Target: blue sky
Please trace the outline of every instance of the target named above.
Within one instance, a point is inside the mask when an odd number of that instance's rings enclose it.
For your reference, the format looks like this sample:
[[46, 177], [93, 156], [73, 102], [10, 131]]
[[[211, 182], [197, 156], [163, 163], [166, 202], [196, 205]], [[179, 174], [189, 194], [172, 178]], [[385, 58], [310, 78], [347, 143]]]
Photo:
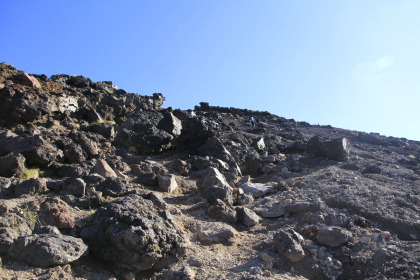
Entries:
[[145, 95], [160, 91], [166, 98], [165, 106], [190, 110], [204, 100], [212, 105], [267, 111], [280, 116], [314, 124], [320, 124], [411, 139], [420, 141], [420, 15], [420, 1], [414, 0], [328, 0], [278, 0], [250, 1], [246, 0], [116, 1], [46, 1], [0, 0], [2, 34], [0, 48], [0, 59], [30, 73], [84, 75], [95, 81], [112, 80], [119, 88]]

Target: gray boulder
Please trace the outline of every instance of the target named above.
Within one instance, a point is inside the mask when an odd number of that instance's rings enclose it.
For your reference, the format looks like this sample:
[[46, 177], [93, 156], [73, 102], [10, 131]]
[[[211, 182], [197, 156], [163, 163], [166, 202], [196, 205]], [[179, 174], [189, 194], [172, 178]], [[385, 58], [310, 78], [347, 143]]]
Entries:
[[54, 146], [47, 142], [41, 140], [43, 143], [30, 149], [21, 153], [26, 157], [26, 162], [30, 165], [36, 165], [40, 167], [47, 167], [51, 165], [54, 161], [60, 161], [64, 158], [64, 154], [62, 150], [58, 149]]
[[76, 137], [76, 138], [78, 142], [81, 146], [88, 156], [94, 157], [95, 156], [99, 153], [96, 141], [93, 140], [87, 137], [84, 133], [81, 132], [80, 131]]
[[243, 207], [237, 207], [236, 210], [239, 223], [240, 222], [249, 227], [253, 226], [259, 223], [260, 217], [253, 211], [247, 208]]
[[305, 253], [302, 246], [304, 243], [303, 237], [292, 229], [287, 230], [282, 230], [274, 236], [274, 248], [280, 255], [284, 255], [289, 261], [293, 262], [297, 262], [305, 257]]
[[350, 147], [348, 139], [344, 138], [336, 139], [328, 141], [322, 140], [320, 136], [315, 136], [310, 139], [307, 144], [307, 153], [315, 157], [322, 157], [334, 160], [341, 161], [347, 161], [349, 158], [349, 153]]
[[72, 262], [78, 259], [86, 253], [88, 249], [87, 245], [84, 244], [82, 239], [64, 235], [46, 234], [34, 234], [27, 236], [19, 237], [10, 247], [7, 252], [9, 256], [36, 266], [45, 266], [67, 264]]
[[19, 236], [30, 235], [35, 228], [35, 224], [34, 220], [30, 219], [26, 219], [19, 216], [13, 213], [7, 213], [0, 216], [0, 255], [6, 253], [10, 247]]
[[113, 265], [115, 269], [123, 271], [130, 271], [136, 273], [152, 268], [160, 268], [168, 265], [174, 261], [184, 252], [182, 232], [179, 230], [170, 213], [157, 207], [149, 200], [134, 194], [113, 200], [104, 207], [98, 209], [90, 225], [86, 226], [81, 232], [81, 236], [88, 245], [91, 251], [96, 257]]
[[234, 167], [236, 164], [234, 159], [230, 153], [225, 147], [221, 141], [216, 137], [212, 137], [205, 141], [205, 142], [199, 149], [199, 154], [203, 156], [211, 156], [215, 158], [219, 159], [227, 163], [231, 166]]
[[202, 180], [199, 181], [197, 185], [203, 196], [208, 202], [213, 203], [218, 199], [223, 201], [232, 206], [234, 200], [233, 195], [233, 189], [228, 183], [223, 175], [216, 168], [210, 167]]
[[316, 239], [320, 244], [326, 245], [332, 247], [336, 247], [346, 243], [352, 239], [352, 236], [351, 232], [343, 228], [334, 226], [329, 226], [331, 227], [326, 227], [319, 230]]
[[282, 201], [278, 201], [274, 199], [263, 199], [265, 200], [261, 200], [258, 204], [254, 206], [253, 210], [259, 215], [266, 218], [275, 218], [283, 216], [286, 212], [286, 208], [283, 202]]
[[170, 112], [163, 112], [164, 116], [160, 122], [159, 122], [157, 127], [164, 130], [169, 133], [175, 136], [179, 136], [181, 134], [182, 126], [182, 122]]

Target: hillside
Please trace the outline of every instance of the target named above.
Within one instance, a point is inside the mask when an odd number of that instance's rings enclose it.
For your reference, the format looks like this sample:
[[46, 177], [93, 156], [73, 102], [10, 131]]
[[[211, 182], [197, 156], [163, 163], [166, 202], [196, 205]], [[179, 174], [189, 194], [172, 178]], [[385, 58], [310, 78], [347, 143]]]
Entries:
[[166, 99], [160, 94], [142, 96], [119, 89], [110, 82], [94, 82], [83, 76], [55, 75], [51, 76], [28, 74], [6, 63], [0, 63], [0, 279], [340, 279], [420, 279], [420, 142], [299, 122], [265, 112], [212, 106], [204, 102], [189, 111], [162, 107]]

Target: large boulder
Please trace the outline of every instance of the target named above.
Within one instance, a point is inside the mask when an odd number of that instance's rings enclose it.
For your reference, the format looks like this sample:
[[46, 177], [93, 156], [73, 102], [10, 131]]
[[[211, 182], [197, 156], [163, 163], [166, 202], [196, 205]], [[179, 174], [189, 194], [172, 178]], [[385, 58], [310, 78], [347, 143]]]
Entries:
[[22, 155], [18, 153], [19, 154], [10, 154], [3, 157], [0, 157], [0, 176], [5, 177], [14, 177], [12, 176], [20, 177], [22, 176], [25, 169], [25, 159]]
[[44, 225], [54, 226], [60, 229], [70, 229], [75, 226], [75, 222], [73, 217], [71, 213], [72, 208], [64, 201], [58, 197], [49, 197], [41, 201], [40, 208], [38, 216], [40, 223]]
[[158, 123], [158, 129], [162, 129], [171, 134], [174, 136], [178, 136], [181, 134], [182, 126], [182, 122], [170, 112], [165, 111], [163, 119]]
[[64, 158], [64, 155], [62, 151], [58, 149], [54, 146], [48, 143], [44, 143], [27, 151], [22, 152], [22, 153], [25, 157], [28, 164], [32, 165], [36, 165], [40, 167], [47, 167], [51, 165], [54, 161], [62, 161], [60, 160]]
[[83, 151], [82, 147], [80, 145], [73, 143], [72, 143], [64, 148], [64, 155], [66, 159], [69, 163], [82, 163], [86, 158]]
[[347, 161], [349, 158], [349, 151], [350, 147], [348, 139], [344, 138], [336, 139], [328, 141], [324, 140], [319, 136], [315, 136], [310, 139], [307, 144], [307, 153], [315, 157], [322, 157], [334, 160], [341, 161]]
[[[7, 251], [19, 236], [31, 235], [35, 227], [35, 223], [34, 219], [27, 219], [13, 213], [6, 213], [1, 215], [0, 216], [0, 255], [6, 253]], [[27, 217], [36, 218], [33, 216], [29, 216]]]
[[216, 168], [210, 167], [207, 171], [203, 179], [198, 182], [198, 186], [203, 196], [208, 202], [213, 203], [219, 199], [225, 202], [230, 205], [234, 204], [233, 203], [233, 189], [228, 183], [223, 175]]
[[10, 247], [8, 250], [8, 255], [14, 258], [28, 263], [35, 266], [44, 266], [68, 264], [78, 259], [87, 252], [88, 248], [84, 243], [82, 239], [69, 236], [52, 234], [34, 234], [32, 235], [19, 237]]
[[131, 130], [123, 129], [120, 130], [115, 139], [116, 143], [120, 144], [130, 149], [134, 149], [138, 154], [147, 155], [154, 154], [158, 154], [170, 150], [173, 146], [172, 141], [175, 137], [163, 129], [159, 129], [155, 126], [151, 125], [147, 125], [141, 132], [136, 132]]
[[40, 82], [34, 77], [24, 72], [14, 76], [13, 79], [14, 82], [19, 84], [35, 88], [39, 89], [41, 86]]
[[22, 182], [16, 185], [15, 190], [15, 195], [19, 197], [19, 196], [24, 195], [34, 195], [44, 193], [47, 191], [47, 182], [45, 178], [32, 178], [30, 179]]
[[182, 255], [184, 250], [182, 232], [179, 230], [170, 213], [157, 207], [149, 200], [134, 194], [124, 197], [115, 199], [104, 207], [98, 209], [91, 223], [82, 230], [81, 236], [89, 245], [90, 250], [96, 257], [113, 265], [116, 270], [123, 271], [130, 271], [136, 273], [153, 268], [159, 268], [168, 265], [177, 259], [178, 256]]
[[124, 194], [128, 189], [128, 182], [125, 180], [121, 178], [117, 177], [111, 177], [102, 182], [95, 187], [96, 190], [102, 192], [104, 196], [116, 196]]
[[94, 157], [95, 156], [99, 153], [96, 141], [93, 140], [88, 137], [83, 133], [79, 133], [76, 137], [76, 138], [78, 142], [81, 146], [88, 156]]
[[176, 146], [177, 150], [182, 151], [186, 151], [197, 152], [200, 147], [205, 143], [207, 139], [211, 138], [213, 136], [217, 136], [218, 132], [218, 124], [203, 118], [194, 117], [185, 119], [182, 123], [182, 129], [180, 134], [176, 141]]
[[213, 136], [205, 141], [203, 145], [199, 148], [199, 154], [202, 156], [211, 156], [213, 157], [221, 160], [228, 163], [230, 165], [235, 164], [235, 160], [234, 159], [230, 153], [225, 147], [221, 141], [216, 137]]
[[16, 90], [15, 87], [6, 87], [1, 90], [0, 99], [0, 125], [8, 127], [12, 127], [18, 124], [25, 124], [41, 118], [41, 116], [51, 113], [51, 102], [44, 100], [44, 98], [49, 99], [52, 97], [48, 96], [41, 96], [36, 93], [35, 89], [31, 88], [26, 92], [21, 92]]
[[64, 157], [63, 151], [52, 145], [45, 140], [39, 135], [35, 135], [30, 137], [22, 137], [15, 134], [10, 131], [3, 131], [0, 135], [0, 155], [5, 155], [11, 153], [21, 153], [25, 158], [27, 164], [32, 165], [37, 165], [41, 167], [46, 167], [50, 166], [53, 162], [57, 161], [61, 161]]

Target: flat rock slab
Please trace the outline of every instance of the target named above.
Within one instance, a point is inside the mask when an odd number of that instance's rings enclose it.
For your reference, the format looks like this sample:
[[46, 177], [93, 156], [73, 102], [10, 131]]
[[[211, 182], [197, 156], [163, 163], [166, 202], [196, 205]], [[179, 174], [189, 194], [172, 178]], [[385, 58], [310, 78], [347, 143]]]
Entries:
[[230, 244], [235, 243], [236, 236], [237, 234], [236, 230], [232, 227], [226, 224], [219, 222], [213, 222], [215, 223], [210, 222], [210, 223], [205, 224], [200, 227], [197, 232], [197, 239], [203, 244], [207, 245], [215, 243]]
[[254, 197], [255, 198], [260, 197], [268, 193], [269, 193], [272, 188], [273, 187], [269, 184], [256, 183], [252, 183], [248, 182], [249, 183], [245, 183], [239, 186], [245, 193], [249, 193], [253, 195]]
[[35, 234], [33, 235], [19, 237], [8, 250], [8, 255], [14, 258], [36, 266], [47, 266], [60, 264], [68, 264], [80, 258], [88, 249], [87, 245], [85, 245], [82, 239], [63, 235]]

